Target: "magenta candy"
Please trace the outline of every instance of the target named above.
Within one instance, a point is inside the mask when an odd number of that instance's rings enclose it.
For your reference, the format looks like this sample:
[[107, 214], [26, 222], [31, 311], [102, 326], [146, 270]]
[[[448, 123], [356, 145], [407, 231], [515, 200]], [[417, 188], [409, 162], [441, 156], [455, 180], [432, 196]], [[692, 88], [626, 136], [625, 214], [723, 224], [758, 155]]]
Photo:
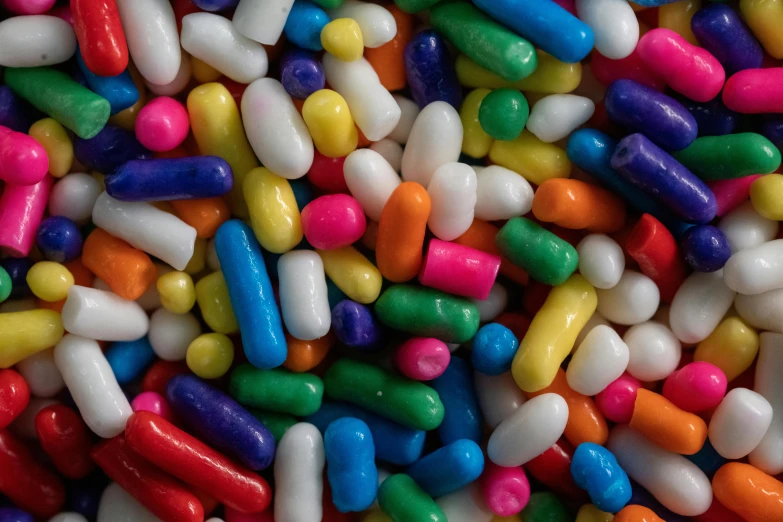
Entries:
[[425, 256], [419, 276], [419, 280], [422, 285], [437, 289], [452, 294], [483, 300], [487, 298], [497, 276], [501, 260], [500, 256], [494, 255], [461, 245], [432, 238]]
[[509, 517], [517, 514], [523, 510], [528, 503], [531, 493], [529, 481], [522, 467], [502, 467], [487, 461], [481, 480], [482, 491], [485, 502], [491, 511], [500, 517]]
[[783, 68], [776, 67], [763, 69], [749, 69], [738, 72], [729, 78], [725, 85], [722, 96], [725, 106], [735, 112], [747, 114], [774, 113], [783, 113], [783, 91], [781, 87], [783, 83]]
[[361, 206], [355, 198], [345, 194], [324, 195], [313, 200], [302, 209], [301, 216], [303, 232], [308, 242], [317, 249], [324, 250], [332, 250], [351, 245], [360, 239], [364, 235], [366, 228], [366, 219]]
[[131, 405], [133, 411], [148, 411], [159, 415], [169, 421], [173, 421], [173, 416], [172, 411], [163, 396], [155, 392], [150, 391], [141, 393], [132, 400]]
[[53, 178], [47, 174], [42, 180], [33, 185], [6, 185], [0, 197], [0, 251], [4, 251], [14, 257], [27, 257], [35, 241], [38, 227], [44, 214], [53, 182]]
[[26, 134], [14, 131], [6, 127], [0, 126], [0, 179], [8, 183], [18, 185], [33, 185], [41, 181], [47, 175], [49, 162], [47, 153], [40, 143]]
[[633, 412], [638, 390], [642, 385], [641, 381], [626, 373], [614, 381], [595, 397], [595, 401], [600, 411], [606, 419], [616, 423], [625, 424], [630, 422]]
[[144, 106], [139, 112], [135, 126], [136, 138], [141, 144], [152, 151], [163, 152], [172, 150], [181, 144], [187, 137], [189, 130], [189, 121], [188, 114], [184, 106], [180, 102], [169, 97], [163, 96], [154, 99]]
[[727, 379], [723, 371], [715, 365], [705, 362], [693, 362], [676, 371], [667, 377], [663, 387], [663, 395], [678, 407], [686, 411], [694, 413], [705, 411], [718, 406], [727, 392]]
[[752, 175], [744, 177], [724, 180], [720, 180], [708, 183], [709, 187], [715, 195], [718, 207], [717, 216], [721, 217], [738, 207], [749, 198], [750, 188], [753, 182], [762, 175]]
[[409, 378], [419, 381], [428, 381], [436, 378], [443, 374], [449, 365], [451, 354], [446, 344], [438, 339], [432, 338], [412, 338], [404, 343], [396, 352], [395, 361], [400, 372]]
[[2, 0], [1, 4], [10, 12], [21, 15], [33, 15], [45, 13], [51, 9], [55, 3], [55, 0]]
[[725, 71], [719, 61], [705, 49], [692, 45], [679, 34], [669, 29], [657, 28], [646, 33], [639, 41], [637, 51], [644, 62], [651, 71], [665, 80], [672, 89], [695, 101], [706, 102], [715, 98], [722, 89], [725, 79]]

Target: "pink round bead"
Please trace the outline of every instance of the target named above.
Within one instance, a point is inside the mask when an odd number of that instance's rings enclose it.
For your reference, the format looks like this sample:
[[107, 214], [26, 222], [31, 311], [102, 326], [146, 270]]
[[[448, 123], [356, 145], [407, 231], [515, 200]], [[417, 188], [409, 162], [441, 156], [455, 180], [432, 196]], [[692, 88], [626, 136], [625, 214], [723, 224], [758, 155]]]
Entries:
[[24, 15], [33, 15], [45, 13], [51, 9], [55, 3], [55, 0], [2, 0], [2, 5], [9, 11], [15, 14]]
[[715, 195], [718, 206], [717, 216], [721, 217], [742, 204], [749, 198], [750, 191], [750, 187], [755, 180], [761, 177], [761, 175], [753, 175], [744, 177], [724, 180], [719, 180], [707, 184]]
[[733, 111], [746, 114], [775, 113], [783, 113], [783, 93], [779, 87], [783, 82], [783, 68], [777, 67], [760, 69], [749, 69], [738, 72], [729, 78], [725, 85], [722, 95], [725, 106]]
[[310, 244], [317, 249], [324, 250], [332, 250], [348, 246], [356, 242], [364, 235], [366, 228], [366, 219], [361, 206], [355, 198], [345, 194], [334, 194], [318, 197], [305, 206], [301, 213], [302, 226], [305, 237]]
[[491, 254], [465, 246], [432, 238], [429, 244], [419, 276], [419, 281], [423, 285], [456, 295], [482, 300], [487, 298], [497, 277], [501, 261], [500, 256]]
[[172, 150], [181, 144], [187, 137], [189, 130], [189, 120], [187, 111], [181, 103], [170, 97], [163, 96], [154, 99], [148, 103], [140, 110], [136, 120], [135, 129], [136, 136], [139, 142], [150, 150], [158, 152], [164, 152]]
[[0, 126], [0, 179], [15, 185], [32, 185], [41, 181], [47, 175], [49, 164], [48, 156], [43, 146], [33, 138], [25, 134], [14, 131], [6, 127]]
[[259, 513], [245, 514], [247, 513], [241, 513], [227, 506], [226, 505], [224, 517], [226, 522], [274, 522], [274, 516], [271, 508]]
[[0, 196], [0, 252], [4, 252], [16, 257], [26, 257], [30, 252], [34, 243], [37, 231], [46, 208], [53, 183], [53, 177], [48, 175], [34, 185], [6, 185]]
[[630, 422], [633, 412], [638, 390], [642, 385], [641, 381], [626, 373], [614, 381], [595, 397], [596, 403], [601, 413], [606, 419], [619, 424], [626, 424]]
[[133, 411], [148, 411], [159, 415], [167, 420], [172, 421], [173, 419], [173, 414], [164, 397], [157, 393], [149, 391], [150, 392], [144, 392], [138, 395], [132, 400], [131, 405]]
[[497, 515], [503, 517], [509, 517], [517, 514], [522, 511], [529, 501], [531, 492], [529, 482], [522, 467], [502, 467], [488, 461], [481, 479], [482, 492], [485, 501], [490, 510]]
[[436, 378], [443, 374], [447, 368], [451, 357], [450, 351], [444, 342], [434, 338], [412, 338], [404, 343], [396, 352], [395, 359], [398, 368], [402, 374], [412, 379], [420, 381], [428, 381]]
[[724, 372], [720, 368], [710, 363], [701, 361], [688, 364], [668, 376], [664, 383], [662, 394], [670, 401], [683, 410], [694, 413], [705, 411], [718, 406], [727, 392], [727, 379]]

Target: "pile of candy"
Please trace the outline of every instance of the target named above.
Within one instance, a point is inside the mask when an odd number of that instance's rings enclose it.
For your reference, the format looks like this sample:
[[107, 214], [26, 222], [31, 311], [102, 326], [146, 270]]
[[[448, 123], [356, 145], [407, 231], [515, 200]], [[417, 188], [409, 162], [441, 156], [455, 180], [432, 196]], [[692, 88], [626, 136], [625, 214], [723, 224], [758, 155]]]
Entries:
[[0, 522], [609, 522], [783, 522], [783, 238], [783, 173], [783, 0], [94, 0], [0, 0]]

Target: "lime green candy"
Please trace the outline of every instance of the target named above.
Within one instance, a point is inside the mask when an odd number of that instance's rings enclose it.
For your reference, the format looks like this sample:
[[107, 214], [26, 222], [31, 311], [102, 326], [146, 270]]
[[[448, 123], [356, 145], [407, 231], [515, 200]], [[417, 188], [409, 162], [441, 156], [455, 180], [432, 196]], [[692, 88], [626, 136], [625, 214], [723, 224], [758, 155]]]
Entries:
[[257, 419], [271, 432], [277, 444], [288, 429], [298, 422], [295, 416], [286, 414], [259, 410], [252, 410], [251, 413]]
[[495, 21], [471, 4], [466, 2], [443, 2], [430, 11], [430, 22], [435, 30], [441, 33], [461, 51], [476, 63], [509, 81], [518, 81], [532, 74], [537, 67], [538, 59], [534, 46], [529, 42]]
[[0, 303], [4, 302], [10, 296], [12, 289], [12, 281], [9, 274], [4, 268], [0, 266]]
[[521, 518], [526, 522], [572, 522], [572, 518], [557, 496], [549, 492], [538, 492], [531, 495], [528, 503], [521, 513]]
[[110, 105], [107, 100], [74, 81], [65, 73], [46, 67], [34, 68], [8, 68], [5, 73], [5, 82], [15, 93], [84, 139], [92, 138], [102, 130], [108, 121], [110, 114]]
[[777, 147], [764, 136], [754, 133], [741, 133], [721, 136], [707, 136], [696, 139], [690, 146], [683, 150], [673, 153], [674, 157], [700, 178], [707, 181], [731, 179], [756, 174], [765, 174], [774, 172], [781, 164], [781, 154]]
[[378, 501], [382, 511], [388, 515], [395, 522], [447, 522], [446, 516], [432, 498], [417, 485], [411, 477], [405, 474], [397, 474], [389, 477], [381, 484], [378, 490]]
[[324, 384], [318, 376], [307, 373], [294, 373], [281, 369], [262, 370], [246, 364], [238, 367], [232, 372], [230, 379], [230, 395], [243, 405], [269, 411], [287, 413], [298, 416], [305, 416], [313, 414], [320, 408], [323, 396]]
[[437, 428], [442, 422], [444, 415], [444, 407], [437, 392], [427, 385], [400, 376], [376, 366], [348, 359], [341, 359], [332, 365], [324, 376], [326, 394], [330, 399], [348, 402], [412, 428], [428, 431]]
[[521, 134], [529, 117], [530, 111], [527, 101], [523, 94], [519, 91], [511, 89], [496, 89], [482, 100], [479, 111], [479, 123], [484, 131], [497, 140], [510, 141], [517, 139]]
[[410, 13], [417, 13], [428, 9], [436, 4], [442, 0], [394, 0], [395, 4], [403, 11]]

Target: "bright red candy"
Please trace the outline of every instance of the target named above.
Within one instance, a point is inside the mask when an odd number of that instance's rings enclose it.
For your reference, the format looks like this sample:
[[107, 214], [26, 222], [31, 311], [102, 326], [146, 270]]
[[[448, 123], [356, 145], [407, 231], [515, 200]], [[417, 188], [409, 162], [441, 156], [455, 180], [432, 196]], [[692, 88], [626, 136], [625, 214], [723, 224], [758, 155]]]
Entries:
[[164, 396], [166, 392], [166, 386], [169, 380], [176, 375], [186, 374], [190, 372], [185, 362], [180, 360], [176, 362], [159, 360], [148, 369], [142, 381], [142, 391], [152, 391]]
[[85, 477], [95, 467], [90, 455], [93, 446], [90, 433], [81, 416], [72, 409], [64, 405], [57, 404], [46, 407], [37, 413], [35, 420], [35, 427], [37, 435], [43, 449], [49, 456], [57, 469], [68, 478], [77, 479]]
[[29, 388], [25, 380], [20, 374], [13, 370], [9, 369], [0, 370], [0, 428], [5, 428], [25, 409], [29, 402], [30, 396]]
[[328, 193], [349, 193], [348, 188], [344, 178], [344, 172], [343, 170], [345, 158], [329, 158], [323, 155], [316, 150], [314, 156], [314, 161], [307, 175], [307, 179], [316, 187]]
[[83, 60], [90, 71], [99, 76], [117, 76], [127, 69], [129, 60], [127, 43], [120, 19], [118, 8], [115, 0], [71, 0], [70, 5], [74, 23], [74, 27]]
[[666, 88], [666, 83], [659, 77], [652, 72], [642, 60], [637, 51], [635, 51], [627, 57], [619, 60], [613, 60], [606, 57], [594, 50], [590, 65], [595, 78], [604, 85], [608, 86], [618, 79], [629, 79], [657, 90], [662, 91]]
[[537, 480], [558, 494], [572, 500], [586, 500], [587, 496], [585, 491], [579, 488], [574, 481], [570, 470], [574, 449], [566, 440], [561, 439], [546, 451], [523, 466], [525, 470]]

